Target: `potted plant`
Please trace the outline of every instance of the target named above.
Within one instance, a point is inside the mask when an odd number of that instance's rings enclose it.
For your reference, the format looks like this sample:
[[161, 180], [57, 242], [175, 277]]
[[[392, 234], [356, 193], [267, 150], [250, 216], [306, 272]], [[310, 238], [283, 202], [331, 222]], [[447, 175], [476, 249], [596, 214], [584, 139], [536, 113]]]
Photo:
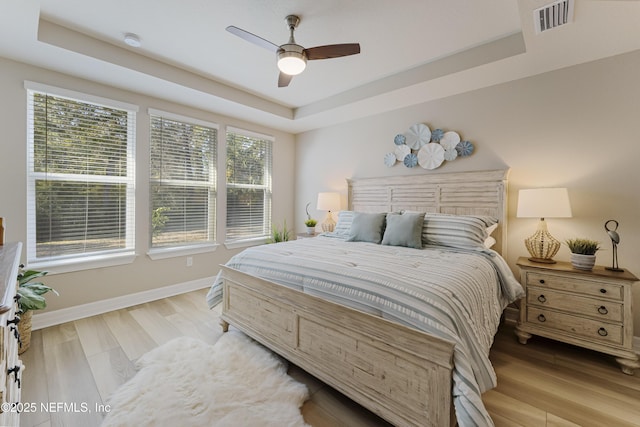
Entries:
[[278, 228], [275, 224], [272, 224], [272, 230], [271, 237], [267, 243], [277, 243], [282, 242], [289, 241], [291, 236], [291, 231], [287, 229], [286, 219], [284, 220], [282, 229]]
[[46, 308], [46, 301], [44, 294], [50, 291], [58, 295], [58, 292], [52, 288], [40, 282], [32, 282], [32, 280], [47, 275], [46, 271], [27, 270], [19, 273], [17, 278], [18, 282], [17, 294], [19, 297], [17, 301], [18, 307], [17, 313], [21, 319], [17, 324], [21, 342], [19, 352], [20, 355], [30, 347], [32, 311]]
[[307, 234], [310, 235], [316, 234], [315, 233], [315, 227], [317, 224], [317, 220], [316, 220], [312, 218], [307, 218], [309, 219], [305, 220], [305, 225], [307, 230]]
[[305, 225], [307, 230], [307, 234], [310, 235], [314, 235], [315, 233], [315, 227], [317, 224], [317, 220], [313, 219], [309, 213], [309, 210], [308, 210], [310, 203], [307, 203], [305, 209], [307, 217], [307, 220], [305, 220]]
[[599, 242], [584, 238], [577, 238], [573, 239], [569, 239], [565, 241], [571, 252], [571, 263], [574, 268], [582, 270], [591, 270], [595, 263], [596, 257], [596, 253], [599, 249]]

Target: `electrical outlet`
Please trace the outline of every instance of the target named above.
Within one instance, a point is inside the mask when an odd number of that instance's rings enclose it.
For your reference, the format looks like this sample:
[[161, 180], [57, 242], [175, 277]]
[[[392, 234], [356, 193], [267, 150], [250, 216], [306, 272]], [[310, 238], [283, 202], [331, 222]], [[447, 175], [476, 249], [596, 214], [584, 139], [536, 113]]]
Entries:
[[186, 258], [186, 265], [187, 267], [191, 267], [193, 264], [193, 257], [189, 256], [187, 257]]

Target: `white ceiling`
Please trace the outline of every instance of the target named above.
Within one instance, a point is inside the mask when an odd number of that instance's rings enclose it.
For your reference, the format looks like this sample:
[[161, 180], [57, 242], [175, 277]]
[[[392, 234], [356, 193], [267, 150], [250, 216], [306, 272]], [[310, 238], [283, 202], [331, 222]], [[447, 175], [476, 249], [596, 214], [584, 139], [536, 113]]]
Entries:
[[[640, 49], [640, 1], [576, 0], [573, 23], [535, 35], [533, 10], [553, 0], [320, 0], [109, 0], [100, 2], [84, 0], [0, 0], [0, 56], [166, 99], [296, 133], [431, 100], [633, 50]], [[360, 42], [361, 55], [309, 62], [307, 69], [286, 88], [277, 88], [277, 71], [274, 55], [225, 31], [228, 24], [237, 26], [279, 45], [288, 41], [288, 31], [284, 19], [287, 14], [298, 14], [302, 20], [296, 32], [296, 42], [306, 47], [328, 44]], [[133, 49], [122, 42], [126, 32], [137, 33], [143, 45]]]

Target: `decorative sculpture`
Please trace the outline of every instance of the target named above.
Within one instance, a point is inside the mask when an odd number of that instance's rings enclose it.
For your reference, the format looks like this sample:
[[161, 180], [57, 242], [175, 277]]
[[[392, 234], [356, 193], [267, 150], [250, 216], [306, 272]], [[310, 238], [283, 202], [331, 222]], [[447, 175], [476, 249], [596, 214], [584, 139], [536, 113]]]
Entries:
[[[613, 248], [613, 259], [611, 267], [605, 267], [605, 269], [613, 271], [620, 272], [624, 271], [624, 269], [619, 268], [618, 263], [617, 250], [617, 246], [620, 241], [620, 237], [617, 231], [619, 224], [616, 220], [611, 219], [605, 222], [604, 227], [608, 234], [611, 239]], [[609, 223], [615, 223], [615, 228], [611, 229], [609, 227]]]

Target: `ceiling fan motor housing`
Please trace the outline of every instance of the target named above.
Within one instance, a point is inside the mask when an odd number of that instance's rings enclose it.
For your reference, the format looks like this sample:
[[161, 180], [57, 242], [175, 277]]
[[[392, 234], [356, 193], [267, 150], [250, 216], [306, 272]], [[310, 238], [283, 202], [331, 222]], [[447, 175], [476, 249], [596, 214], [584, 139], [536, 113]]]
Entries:
[[283, 72], [289, 75], [296, 75], [301, 73], [305, 69], [307, 61], [307, 56], [303, 47], [297, 44], [288, 43], [288, 44], [281, 45], [277, 53], [277, 58], [278, 68]]

